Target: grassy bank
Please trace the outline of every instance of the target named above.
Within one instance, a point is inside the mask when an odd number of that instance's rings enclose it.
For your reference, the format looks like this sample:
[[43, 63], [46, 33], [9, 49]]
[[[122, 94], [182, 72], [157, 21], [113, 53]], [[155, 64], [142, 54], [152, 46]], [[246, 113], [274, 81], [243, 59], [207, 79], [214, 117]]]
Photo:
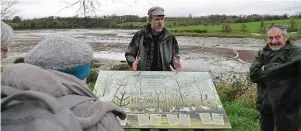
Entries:
[[[218, 78], [214, 78], [214, 83], [215, 85], [220, 98], [223, 104], [224, 109], [225, 109], [232, 126], [232, 130], [235, 131], [257, 131], [259, 130], [258, 119], [258, 114], [255, 108], [256, 86], [243, 78], [238, 78], [233, 75], [229, 79], [223, 80], [222, 81], [221, 77]], [[92, 70], [90, 73], [89, 79], [88, 79], [87, 83], [89, 83], [89, 87], [92, 91], [94, 87], [94, 86], [97, 76], [98, 75], [97, 70]], [[113, 67], [113, 70], [127, 70], [130, 68], [125, 64], [124, 64]], [[126, 129], [126, 131], [140, 131], [137, 129]], [[173, 131], [191, 131], [189, 130], [170, 130]], [[155, 130], [157, 129], [152, 129]], [[223, 130], [218, 130], [221, 131]]]
[[[183, 36], [204, 37], [208, 37], [237, 38], [244, 38], [248, 37], [253, 38], [261, 38], [261, 39], [266, 37], [265, 32], [265, 28], [272, 24], [280, 24], [288, 26], [290, 32], [294, 32], [295, 31], [301, 27], [301, 19], [294, 19], [295, 23], [294, 28], [296, 28], [295, 30], [291, 29], [291, 24], [292, 24], [291, 20], [282, 20], [266, 21], [260, 22], [238, 23], [232, 23], [228, 24], [228, 29], [224, 29], [223, 30], [224, 26], [223, 24], [209, 25], [204, 25], [182, 26], [171, 26], [174, 21], [166, 21], [166, 23], [165, 23], [167, 27], [174, 35], [179, 36]], [[121, 28], [143, 28], [143, 26], [147, 23], [145, 22], [125, 22], [127, 23], [122, 23], [117, 25]], [[290, 34], [290, 39], [293, 40], [301, 39], [301, 33], [297, 33], [293, 34]], [[252, 33], [256, 33], [257, 34], [252, 34]]]
[[[280, 24], [288, 26], [290, 31], [291, 24], [290, 20], [279, 20], [275, 21], [264, 21], [263, 23], [259, 22], [239, 23], [228, 24], [228, 29], [223, 29], [223, 25], [205, 25], [189, 26], [173, 27], [167, 28], [176, 35], [179, 36], [190, 36], [209, 37], [222, 37], [231, 38], [229, 37], [242, 38], [248, 37], [255, 38], [266, 38], [265, 31], [264, 31], [269, 25], [274, 24]], [[301, 39], [301, 34], [300, 32], [298, 33], [290, 34], [290, 39], [293, 40]], [[301, 19], [295, 19], [296, 27], [297, 28], [301, 27]], [[254, 33], [256, 34], [251, 34]]]
[[[246, 23], [231, 23], [229, 24], [232, 30], [235, 31], [242, 31], [242, 24], [244, 24], [246, 25], [244, 29], [246, 32], [259, 33], [261, 32], [261, 22], [250, 22]], [[221, 31], [222, 29], [222, 25], [197, 25], [195, 26], [188, 26], [174, 27], [170, 27], [169, 29], [174, 31], [175, 30], [207, 30], [208, 32], [212, 32]], [[264, 21], [263, 24], [263, 28], [264, 28], [272, 24], [276, 24], [287, 25], [289, 28], [291, 25], [291, 24], [290, 20], [276, 20], [272, 21]], [[297, 28], [300, 28], [301, 26], [301, 19], [295, 19], [296, 24], [298, 25]]]

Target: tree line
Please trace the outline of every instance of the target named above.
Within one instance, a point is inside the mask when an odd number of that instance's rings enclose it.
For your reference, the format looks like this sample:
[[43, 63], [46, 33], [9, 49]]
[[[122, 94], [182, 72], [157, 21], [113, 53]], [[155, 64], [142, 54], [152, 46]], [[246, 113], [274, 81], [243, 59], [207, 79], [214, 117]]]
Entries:
[[[15, 29], [53, 29], [76, 28], [125, 28], [129, 29], [140, 28], [147, 23], [147, 17], [141, 17], [134, 15], [126, 15], [122, 16], [112, 15], [111, 16], [95, 17], [57, 17], [53, 16], [41, 18], [27, 19], [23, 20], [18, 16], [13, 17], [15, 18], [8, 20], [4, 20]], [[301, 18], [301, 12], [295, 15], [289, 16], [287, 14], [279, 15], [259, 15], [255, 14], [251, 15], [213, 15], [197, 17], [193, 17], [190, 15], [187, 17], [166, 17], [166, 27], [175, 26], [202, 25], [218, 25], [228, 23], [242, 23], [263, 21], [272, 20], [283, 20], [293, 18]], [[141, 22], [141, 24], [132, 23], [130, 22]], [[128, 24], [121, 24], [126, 23]]]

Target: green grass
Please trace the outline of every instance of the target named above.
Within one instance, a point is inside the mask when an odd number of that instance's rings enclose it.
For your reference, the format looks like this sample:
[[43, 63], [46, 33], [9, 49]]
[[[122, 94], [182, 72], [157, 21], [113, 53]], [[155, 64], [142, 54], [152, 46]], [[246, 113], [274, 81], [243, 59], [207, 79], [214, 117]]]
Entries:
[[[266, 31], [261, 31], [260, 26], [261, 22], [238, 23], [230, 23], [231, 31], [229, 32], [222, 32], [223, 28], [222, 29], [222, 25], [203, 25], [183, 26], [169, 26], [172, 25], [175, 21], [170, 21], [166, 20], [165, 23], [168, 29], [176, 36], [183, 36], [204, 37], [212, 37], [233, 38], [244, 38], [248, 37], [253, 38], [258, 38], [262, 39], [266, 37], [265, 32]], [[117, 25], [121, 28], [141, 28], [147, 23], [145, 22], [128, 22], [119, 24]], [[273, 21], [264, 21], [264, 28], [265, 28], [273, 23], [276, 24], [281, 24], [290, 27], [290, 20], [275, 20]], [[301, 33], [295, 33], [297, 34], [291, 34], [289, 39], [294, 40], [301, 39]], [[301, 26], [301, 19], [295, 19], [296, 23], [299, 29]], [[243, 24], [247, 24], [246, 25], [245, 31], [242, 31], [241, 25]], [[252, 33], [256, 33], [261, 34], [260, 36], [251, 34]], [[202, 31], [206, 30], [206, 32], [201, 33], [203, 32]]]
[[[173, 27], [167, 28], [170, 30], [194, 30], [192, 29], [200, 30], [204, 30], [204, 29], [208, 31], [209, 32], [218, 32], [222, 30], [222, 25], [206, 25], [208, 26], [200, 25], [197, 25], [193, 26], [189, 26]], [[248, 22], [250, 23], [245, 23], [247, 26], [246, 31], [249, 32], [256, 33], [260, 33], [260, 22]], [[265, 27], [273, 23], [276, 24], [280, 24], [290, 26], [290, 24], [289, 20], [277, 20], [273, 21], [264, 21], [264, 27]], [[244, 24], [242, 23], [232, 23], [230, 25], [232, 29], [232, 30], [237, 31], [241, 31], [241, 24]], [[298, 26], [299, 27], [301, 27], [301, 19], [295, 19]]]
[[[167, 28], [177, 36], [188, 36], [209, 37], [222, 37], [231, 38], [229, 37], [242, 38], [248, 37], [255, 38], [261, 38], [261, 39], [266, 37], [265, 32], [260, 30], [260, 22], [251, 22], [247, 23], [244, 24], [246, 24], [246, 28], [243, 32], [241, 26], [244, 23], [235, 23], [229, 24], [231, 28], [231, 32], [222, 32], [223, 28], [222, 29], [222, 25], [206, 25], [208, 26], [203, 25], [187, 26], [173, 27]], [[273, 23], [276, 24], [281, 24], [290, 27], [290, 23], [289, 20], [278, 20], [274, 21], [265, 21], [264, 24], [264, 29]], [[290, 40], [294, 40], [301, 39], [301, 33], [297, 33], [295, 34], [291, 34], [290, 36]], [[300, 28], [301, 26], [301, 19], [295, 19], [296, 23]], [[205, 30], [208, 32], [206, 33], [197, 33], [197, 31], [202, 31], [200, 30]], [[250, 33], [257, 33], [262, 35], [255, 35]]]
[[252, 33], [244, 32], [234, 31], [232, 32], [213, 32], [203, 33], [187, 32], [180, 32], [172, 33], [176, 36], [184, 36], [201, 37], [212, 37], [229, 38], [243, 38], [247, 37], [258, 38], [263, 38], [266, 36], [264, 35], [260, 36], [250, 34]]

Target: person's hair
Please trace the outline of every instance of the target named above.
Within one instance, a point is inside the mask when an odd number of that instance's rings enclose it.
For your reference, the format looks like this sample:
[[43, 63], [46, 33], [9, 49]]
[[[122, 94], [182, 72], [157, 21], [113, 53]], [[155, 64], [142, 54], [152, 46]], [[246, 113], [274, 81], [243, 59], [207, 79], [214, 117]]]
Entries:
[[20, 57], [16, 59], [13, 63], [13, 64], [22, 63], [26, 63], [24, 61], [24, 57]]
[[285, 37], [288, 37], [287, 27], [279, 24], [276, 24], [269, 26], [267, 30], [267, 34], [272, 28], [277, 28], [281, 30], [281, 34]]
[[13, 36], [14, 38], [13, 29], [11, 28], [12, 27], [2, 21], [1, 22], [1, 44], [5, 44], [10, 45], [13, 43]]
[[153, 17], [153, 16], [154, 15], [150, 14], [147, 19], [147, 22], [150, 22]]
[[[153, 16], [154, 15], [150, 14], [147, 19], [147, 22], [150, 22], [153, 17]], [[164, 17], [163, 14], [162, 16]]]

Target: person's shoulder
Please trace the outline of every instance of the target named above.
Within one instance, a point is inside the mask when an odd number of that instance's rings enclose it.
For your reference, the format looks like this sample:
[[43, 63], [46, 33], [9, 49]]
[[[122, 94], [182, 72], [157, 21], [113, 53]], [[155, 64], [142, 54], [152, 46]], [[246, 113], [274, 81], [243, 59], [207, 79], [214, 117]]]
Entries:
[[144, 29], [141, 29], [137, 31], [136, 30], [135, 34], [140, 34], [144, 32]]
[[265, 49], [262, 49], [258, 50], [258, 56], [265, 54], [264, 53], [263, 54], [264, 50]]
[[288, 45], [290, 50], [297, 51], [301, 51], [301, 45], [297, 45], [296, 43], [291, 43]]
[[145, 32], [145, 30], [143, 29], [141, 29], [135, 32], [134, 33], [134, 37], [141, 37]]
[[296, 43], [291, 43], [290, 46], [291, 44], [291, 48], [301, 49], [301, 45], [297, 45]]
[[165, 32], [169, 38], [174, 39], [172, 40], [176, 40], [176, 36], [170, 31], [166, 29]]
[[257, 56], [263, 56], [264, 54], [264, 52], [270, 52], [270, 49], [267, 44], [265, 46], [260, 49], [257, 50]]
[[177, 37], [172, 33], [169, 34], [171, 38], [175, 39]]

